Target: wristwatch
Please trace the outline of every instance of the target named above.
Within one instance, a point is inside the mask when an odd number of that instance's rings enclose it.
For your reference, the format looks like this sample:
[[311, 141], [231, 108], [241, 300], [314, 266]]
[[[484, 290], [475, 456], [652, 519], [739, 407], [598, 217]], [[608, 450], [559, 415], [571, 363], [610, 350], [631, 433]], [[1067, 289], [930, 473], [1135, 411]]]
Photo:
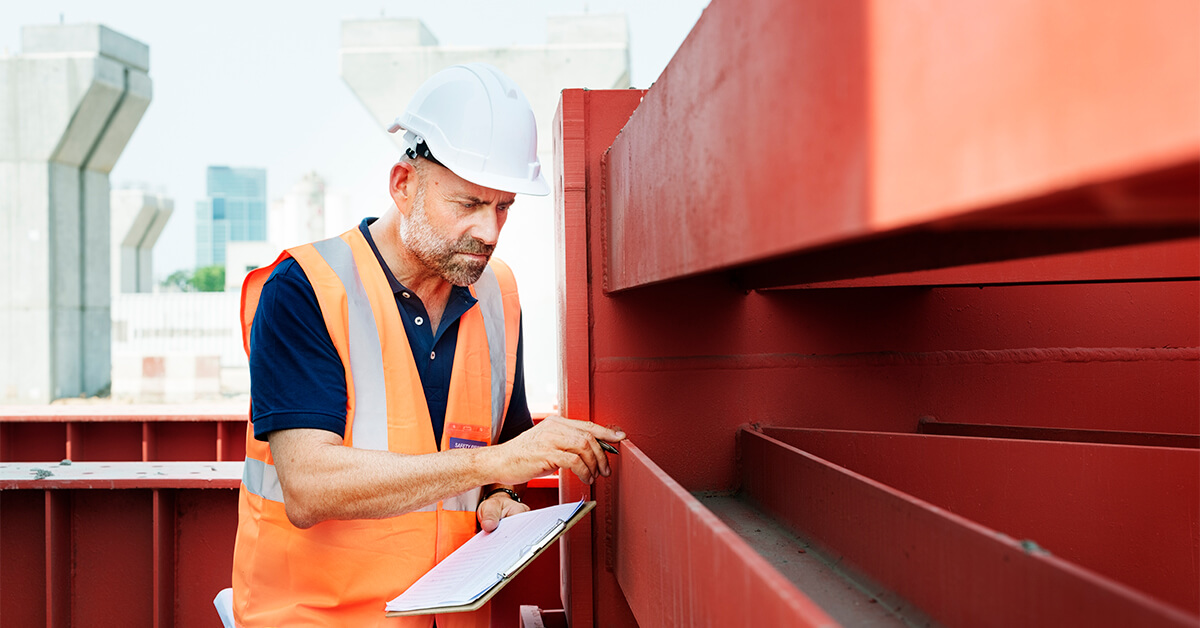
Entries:
[[495, 488], [487, 492], [480, 501], [481, 503], [492, 496], [499, 492], [507, 493], [514, 502], [522, 503], [520, 496], [514, 491], [508, 488], [502, 487], [498, 488]]

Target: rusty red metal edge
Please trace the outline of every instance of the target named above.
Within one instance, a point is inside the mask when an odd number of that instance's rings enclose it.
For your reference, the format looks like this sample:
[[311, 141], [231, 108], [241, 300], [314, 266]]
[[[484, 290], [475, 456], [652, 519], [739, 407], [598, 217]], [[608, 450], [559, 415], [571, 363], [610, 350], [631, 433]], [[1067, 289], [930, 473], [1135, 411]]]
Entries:
[[1194, 558], [1200, 551], [1200, 472], [1200, 450], [1101, 443], [1065, 442], [804, 428], [762, 427], [763, 434], [1011, 537], [1032, 540], [1058, 557], [1189, 612], [1200, 615], [1200, 572]]
[[242, 462], [112, 462], [32, 463], [0, 463], [0, 490], [83, 489], [188, 488], [213, 488], [230, 489], [239, 487], [242, 471]]
[[[1177, 169], [1194, 178], [1200, 143], [1192, 106], [1198, 99], [1194, 3], [1161, 3], [1152, 10], [1116, 3], [1067, 15], [1050, 7], [1007, 8], [990, 20], [978, 20], [974, 3], [942, 3], [937, 11], [915, 11], [905, 5], [858, 0], [829, 4], [818, 2], [713, 2], [608, 151], [606, 179], [609, 221], [604, 287], [612, 292], [905, 232], [919, 226], [955, 226], [951, 237], [897, 241], [886, 259], [903, 260], [914, 252], [926, 254], [920, 265], [872, 264], [873, 246], [820, 260], [860, 266], [824, 273], [805, 262], [780, 274], [761, 267], [743, 285], [754, 288], [851, 278], [1193, 235], [1196, 225], [1194, 190], [1165, 204], [1133, 183], [1160, 170]], [[1022, 215], [1023, 204], [1076, 189], [1082, 192], [1069, 203]], [[1069, 228], [1086, 227], [1069, 238], [1048, 237], [1038, 247], [1026, 242], [1051, 226]], [[1097, 81], [1062, 82], [1048, 67], [1087, 74]], [[1028, 233], [1008, 239], [1003, 232], [1013, 224], [1029, 226]], [[947, 262], [939, 251], [921, 252], [929, 244], [960, 257]], [[962, 247], [958, 231], [979, 241]], [[1012, 83], [1001, 90], [997, 75]], [[1153, 229], [1170, 222], [1179, 229]]]
[[203, 405], [99, 405], [82, 404], [77, 405], [15, 406], [0, 407], [0, 423], [31, 422], [52, 422], [59, 423], [82, 422], [163, 422], [186, 421], [211, 422], [244, 421], [248, 420], [248, 408], [232, 407], [228, 405], [207, 406]]
[[763, 434], [744, 428], [739, 436], [743, 487], [747, 496], [784, 525], [916, 606], [934, 619], [947, 625], [1042, 626], [1078, 625], [1101, 626], [1194, 626], [1197, 618], [1072, 563], [1027, 546], [983, 526]]
[[1078, 253], [1069, 253], [1019, 260], [974, 264], [932, 270], [908, 272], [851, 279], [783, 286], [766, 290], [849, 288], [909, 286], [937, 287], [1025, 285], [1133, 281], [1160, 281], [1195, 280], [1200, 264], [1200, 239], [1189, 238], [1181, 240], [1130, 246]]
[[615, 532], [617, 579], [640, 625], [646, 626], [696, 625], [833, 626], [833, 620], [776, 570], [733, 531], [629, 441], [624, 442], [614, 478], [616, 483]]
[[1200, 434], [1188, 434], [1061, 428], [1050, 428], [1035, 426], [1012, 426], [958, 422], [944, 422], [922, 417], [918, 424], [918, 433], [924, 434], [1029, 440], [1131, 445], [1140, 446], [1200, 449]]

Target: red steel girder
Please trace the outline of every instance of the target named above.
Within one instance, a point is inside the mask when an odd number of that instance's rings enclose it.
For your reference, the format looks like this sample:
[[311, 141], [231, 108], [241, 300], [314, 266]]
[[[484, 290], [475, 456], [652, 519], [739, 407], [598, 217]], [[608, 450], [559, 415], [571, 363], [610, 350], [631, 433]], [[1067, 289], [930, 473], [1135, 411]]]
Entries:
[[794, 264], [742, 270], [741, 281], [749, 288], [834, 280], [1047, 254], [1197, 234], [1200, 145], [1200, 5], [1190, 0], [1131, 3], [1122, 0], [995, 3], [984, 0], [941, 0], [920, 4], [871, 0], [713, 2], [611, 147], [606, 163], [607, 245], [604, 286], [613, 291], [804, 253]]
[[211, 626], [217, 621], [211, 598], [228, 585], [232, 566], [232, 543], [237, 518], [236, 493], [229, 489], [123, 489], [113, 490], [48, 488], [0, 490], [0, 610], [4, 626]]
[[768, 513], [854, 571], [861, 573], [913, 604], [940, 623], [953, 626], [1195, 626], [1196, 617], [1061, 558], [906, 493], [757, 432], [746, 430], [741, 433], [742, 490]]
[[614, 569], [630, 606], [641, 626], [833, 626], [835, 622], [783, 577], [734, 532], [662, 470], [631, 442], [625, 441], [616, 469], [615, 519], [612, 532], [619, 549], [613, 557]]
[[[602, 90], [563, 89], [554, 124], [555, 170], [559, 176], [555, 197], [557, 304], [560, 327], [560, 401], [563, 415], [579, 420], [593, 420], [592, 376], [594, 356], [592, 340], [592, 289], [589, 266], [601, 264], [601, 251], [591, 244], [591, 233], [599, 233], [602, 211], [589, 209], [601, 207], [600, 158], [624, 125], [644, 94], [643, 90]], [[571, 627], [590, 628], [602, 612], [611, 625], [633, 622], [611, 572], [593, 571], [593, 520], [605, 520], [609, 502], [601, 500], [595, 515], [580, 522], [562, 538], [561, 566], [563, 577], [563, 599]], [[571, 473], [560, 474], [560, 499], [563, 503], [593, 497], [591, 487], [583, 484]]]
[[787, 428], [762, 428], [768, 436], [1017, 539], [1031, 539], [1050, 553], [1200, 616], [1200, 460], [1200, 450], [1096, 444]]
[[[190, 406], [90, 406], [7, 407], [0, 414], [0, 625], [110, 625], [205, 626], [217, 621], [211, 598], [229, 584], [236, 521], [237, 499], [246, 434], [245, 414], [222, 407]], [[539, 558], [493, 600], [493, 624], [498, 627], [517, 625], [519, 604], [532, 602], [547, 607], [561, 606], [557, 552]], [[523, 499], [536, 508], [557, 503], [557, 475], [532, 479]], [[132, 564], [122, 554], [111, 561], [132, 570], [132, 577], [114, 580], [96, 572], [111, 552], [134, 554]], [[76, 521], [90, 521], [100, 532], [75, 533]], [[111, 610], [102, 618], [80, 618], [92, 607]], [[98, 557], [80, 566], [73, 562], [78, 555]], [[125, 510], [101, 508], [109, 502], [126, 504]], [[137, 534], [116, 534], [113, 530], [134, 530]]]
[[1200, 238], [1187, 239], [1110, 248], [1101, 250], [1060, 254], [1027, 259], [975, 264], [930, 270], [889, 274], [853, 279], [800, 284], [784, 287], [802, 289], [914, 286], [987, 286], [1135, 281], [1158, 280], [1200, 280]]
[[172, 461], [191, 460], [244, 461], [247, 411], [224, 405], [203, 406], [127, 405], [103, 405], [57, 406], [11, 406], [0, 409], [0, 461], [29, 462], [69, 459], [75, 461]]

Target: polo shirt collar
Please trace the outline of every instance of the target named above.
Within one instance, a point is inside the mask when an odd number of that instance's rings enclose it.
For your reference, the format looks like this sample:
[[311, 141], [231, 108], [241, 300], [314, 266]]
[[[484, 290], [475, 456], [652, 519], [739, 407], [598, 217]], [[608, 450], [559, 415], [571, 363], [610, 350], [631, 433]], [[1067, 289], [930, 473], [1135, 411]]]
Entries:
[[[383, 259], [368, 229], [369, 225], [376, 221], [378, 217], [368, 217], [363, 219], [359, 226], [360, 230], [367, 241], [385, 275], [394, 294], [399, 294], [408, 290], [393, 274]], [[461, 301], [463, 311], [473, 306], [478, 301], [471, 293], [468, 287], [453, 285], [451, 287], [450, 302], [457, 300]]]

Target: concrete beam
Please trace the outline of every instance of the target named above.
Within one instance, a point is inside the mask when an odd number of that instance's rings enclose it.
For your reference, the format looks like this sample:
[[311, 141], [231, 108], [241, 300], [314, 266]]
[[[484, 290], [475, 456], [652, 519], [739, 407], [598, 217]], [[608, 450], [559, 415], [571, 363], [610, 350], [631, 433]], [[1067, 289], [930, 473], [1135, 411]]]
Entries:
[[148, 46], [100, 25], [28, 26], [22, 29], [23, 53], [0, 60], [0, 188], [7, 193], [0, 195], [0, 243], [7, 244], [0, 279], [0, 403], [40, 403], [61, 397], [95, 393], [108, 386], [110, 369], [109, 188], [108, 175], [151, 100]]
[[[626, 16], [618, 15], [553, 16], [548, 19], [548, 44], [499, 47], [441, 46], [419, 19], [355, 20], [343, 21], [340, 66], [343, 79], [384, 130], [399, 115], [421, 83], [438, 70], [454, 64], [480, 61], [494, 64], [521, 85], [532, 106], [539, 127], [539, 151], [552, 155], [551, 124], [561, 90], [569, 87], [624, 88], [629, 86], [628, 32]], [[400, 135], [392, 135], [393, 140], [399, 145]]]
[[151, 292], [153, 287], [152, 249], [173, 211], [173, 200], [163, 195], [135, 189], [112, 190], [110, 203], [111, 215], [111, 289], [113, 294], [124, 292]]

